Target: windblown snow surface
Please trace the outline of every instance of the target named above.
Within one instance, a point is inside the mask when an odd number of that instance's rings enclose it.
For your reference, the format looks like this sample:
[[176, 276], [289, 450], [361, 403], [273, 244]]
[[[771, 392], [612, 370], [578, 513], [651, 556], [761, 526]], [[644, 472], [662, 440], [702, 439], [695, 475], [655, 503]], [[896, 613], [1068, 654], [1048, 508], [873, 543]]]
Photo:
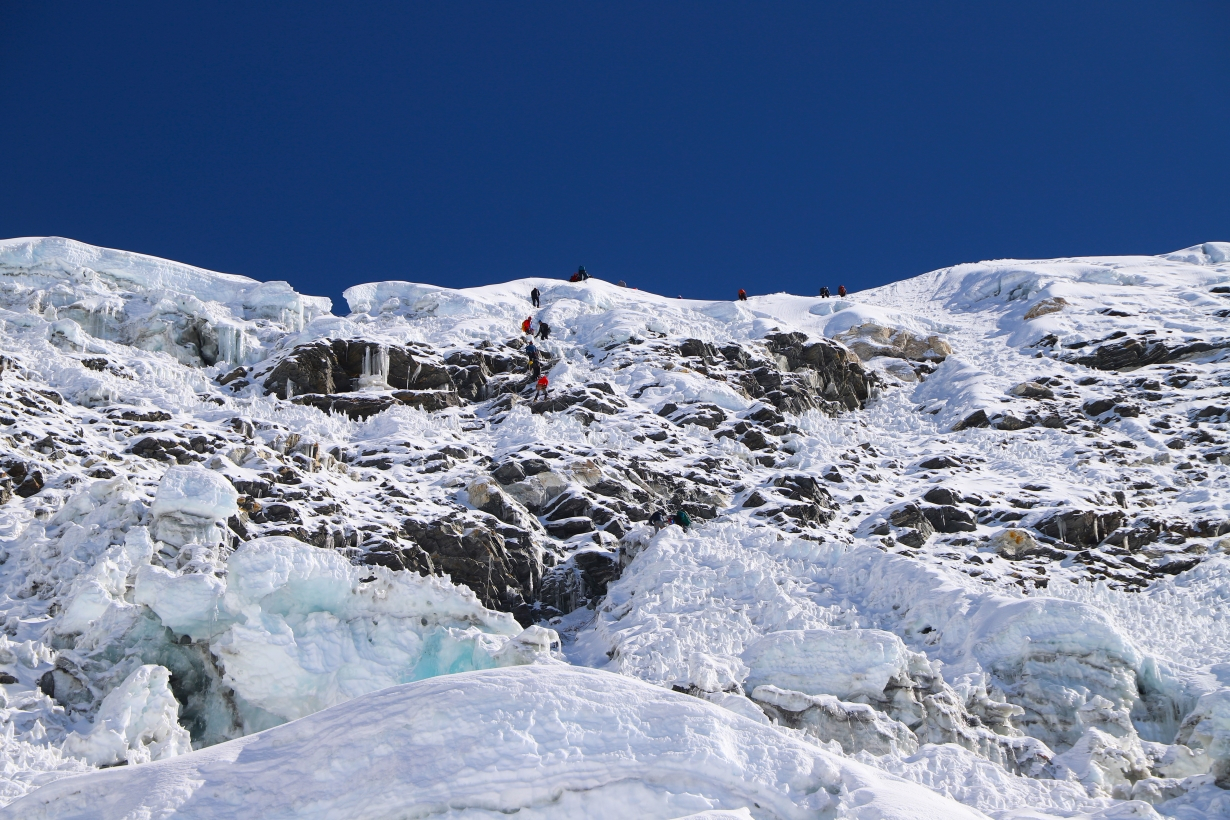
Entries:
[[[1166, 255], [964, 264], [837, 300], [775, 294], [732, 303], [672, 299], [605, 283], [530, 279], [462, 291], [389, 280], [348, 290], [349, 315], [292, 288], [51, 237], [0, 241], [0, 816], [19, 818], [573, 818], [1230, 818], [1230, 243], [1209, 243]], [[553, 331], [537, 343], [551, 395], [535, 402], [520, 324], [528, 315]], [[694, 526], [649, 527], [655, 509], [688, 511]]]

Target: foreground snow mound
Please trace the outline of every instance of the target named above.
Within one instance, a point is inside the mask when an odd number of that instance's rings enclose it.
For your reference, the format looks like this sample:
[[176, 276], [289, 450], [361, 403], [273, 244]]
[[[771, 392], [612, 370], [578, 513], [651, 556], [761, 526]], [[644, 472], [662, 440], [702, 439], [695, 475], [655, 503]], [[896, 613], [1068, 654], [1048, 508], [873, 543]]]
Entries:
[[443, 817], [608, 818], [752, 817], [757, 818], [849, 818], [853, 820], [971, 820], [984, 815], [910, 783], [850, 761], [709, 704], [625, 677], [589, 670], [542, 666], [469, 673], [391, 688], [272, 730], [173, 759], [61, 780], [6, 808], [3, 817], [117, 820], [132, 818], [326, 818], [330, 820]]

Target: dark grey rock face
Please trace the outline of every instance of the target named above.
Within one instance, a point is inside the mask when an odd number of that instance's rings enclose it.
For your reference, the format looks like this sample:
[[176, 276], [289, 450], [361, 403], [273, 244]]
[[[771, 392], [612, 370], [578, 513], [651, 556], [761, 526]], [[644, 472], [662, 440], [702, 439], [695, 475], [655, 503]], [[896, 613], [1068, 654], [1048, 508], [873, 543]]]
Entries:
[[922, 513], [937, 533], [951, 534], [961, 532], [973, 532], [977, 530], [977, 522], [973, 514], [954, 506], [948, 505], [932, 506], [921, 506]]
[[510, 612], [525, 624], [533, 621], [527, 599], [532, 599], [541, 579], [542, 571], [541, 561], [532, 543], [510, 541], [500, 532], [479, 520], [459, 515], [430, 522], [410, 518], [403, 523], [403, 532], [431, 559], [431, 567], [435, 572], [449, 575], [454, 582], [470, 587], [487, 607]]
[[[788, 370], [796, 374], [801, 371], [812, 375], [811, 391], [793, 386], [791, 390], [782, 390], [790, 399], [800, 400], [810, 393], [816, 403], [831, 402], [849, 410], [862, 408], [870, 397], [876, 378], [864, 370], [857, 357], [840, 343], [827, 339], [812, 341], [803, 333], [781, 333], [767, 336], [765, 340], [773, 353], [786, 359]], [[781, 403], [774, 401], [779, 410], [791, 404], [787, 401]]]
[[1150, 365], [1177, 361], [1193, 356], [1230, 348], [1230, 339], [1195, 340], [1177, 344], [1146, 338], [1123, 338], [1097, 347], [1087, 354], [1067, 357], [1068, 361], [1098, 370], [1109, 371], [1131, 370]]
[[418, 349], [394, 346], [382, 346], [361, 340], [335, 340], [316, 341], [296, 346], [268, 373], [263, 382], [264, 390], [287, 399], [287, 383], [291, 383], [292, 395], [309, 394], [326, 395], [353, 391], [364, 372], [365, 361], [379, 356], [382, 349], [388, 356], [386, 380], [391, 388], [412, 391], [457, 390], [447, 365], [426, 348]]
[[1043, 519], [1033, 526], [1044, 535], [1063, 543], [1081, 547], [1094, 547], [1124, 523], [1126, 517], [1122, 511], [1068, 510]]

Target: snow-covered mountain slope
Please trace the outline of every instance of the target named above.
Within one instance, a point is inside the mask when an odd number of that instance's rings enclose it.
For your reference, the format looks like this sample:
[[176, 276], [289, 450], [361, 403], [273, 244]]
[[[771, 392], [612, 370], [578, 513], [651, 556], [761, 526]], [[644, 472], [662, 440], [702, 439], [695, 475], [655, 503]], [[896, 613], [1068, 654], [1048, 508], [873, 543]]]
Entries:
[[[464, 290], [386, 281], [347, 290], [348, 317], [290, 288], [58, 239], [0, 241], [0, 437], [0, 622], [2, 800], [1, 816], [97, 816], [97, 797], [114, 816], [252, 816], [218, 802], [261, 769], [262, 816], [480, 816], [502, 813], [677, 817], [713, 809], [760, 817], [1230, 817], [1230, 448], [1230, 244], [1210, 243], [1164, 256], [992, 262], [957, 266], [837, 300], [774, 294], [731, 303], [672, 299], [602, 283], [535, 279]], [[537, 345], [551, 392], [535, 402], [520, 323], [529, 315], [552, 329]], [[431, 775], [388, 771], [373, 753], [422, 759]], [[656, 509], [688, 512], [693, 528], [646, 524]], [[894, 775], [936, 792], [933, 807]], [[308, 788], [304, 773], [341, 772]]]

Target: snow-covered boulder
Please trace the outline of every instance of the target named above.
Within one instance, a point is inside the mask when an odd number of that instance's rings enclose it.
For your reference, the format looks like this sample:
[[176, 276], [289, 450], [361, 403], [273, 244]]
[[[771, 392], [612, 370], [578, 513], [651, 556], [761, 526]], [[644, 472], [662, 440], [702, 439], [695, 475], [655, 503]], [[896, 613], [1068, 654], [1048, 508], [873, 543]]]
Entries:
[[1030, 531], [1023, 528], [1006, 528], [992, 536], [989, 545], [999, 554], [1009, 559], [1019, 559], [1038, 551], [1038, 544], [1037, 540]]
[[806, 695], [800, 692], [784, 690], [771, 685], [760, 685], [753, 690], [751, 698], [780, 722], [814, 736], [823, 741], [836, 741], [846, 753], [853, 754], [864, 750], [873, 754], [911, 754], [919, 748], [917, 739], [907, 726], [866, 704], [845, 702], [831, 695]]
[[857, 699], [880, 701], [886, 700], [885, 691], [891, 684], [908, 685], [911, 654], [900, 638], [890, 633], [878, 630], [850, 629], [810, 629], [773, 632], [748, 647], [741, 658], [751, 669], [744, 686], [750, 691], [764, 684], [811, 695], [831, 695], [846, 701]]
[[170, 671], [161, 666], [146, 664], [133, 671], [121, 684], [104, 698], [89, 733], [83, 735], [74, 733], [64, 741], [64, 754], [82, 758], [93, 766], [108, 766], [124, 763], [135, 764], [171, 758], [192, 751], [189, 733], [178, 724], [179, 705], [170, 689]]

